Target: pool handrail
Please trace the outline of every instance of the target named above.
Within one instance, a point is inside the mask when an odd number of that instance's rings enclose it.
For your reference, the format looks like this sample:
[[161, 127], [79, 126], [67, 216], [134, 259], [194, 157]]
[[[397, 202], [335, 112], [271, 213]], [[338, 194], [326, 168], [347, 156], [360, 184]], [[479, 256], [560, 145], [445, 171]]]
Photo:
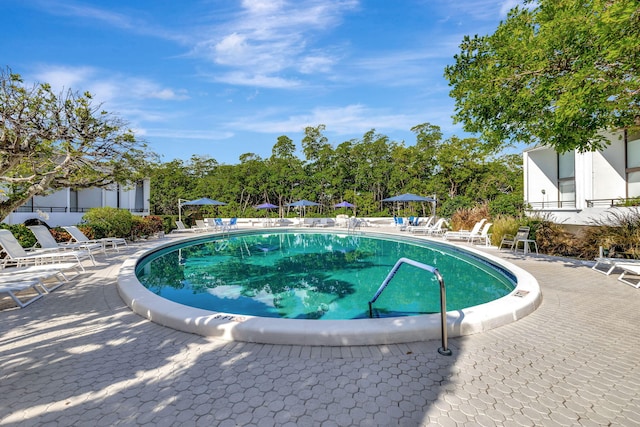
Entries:
[[408, 264], [426, 271], [430, 272], [435, 275], [440, 285], [441, 319], [441, 328], [442, 346], [437, 350], [440, 354], [449, 356], [453, 353], [447, 346], [446, 310], [446, 291], [444, 281], [437, 268], [405, 257], [398, 258], [398, 260], [390, 271], [373, 297], [369, 302], [369, 316], [372, 317], [372, 305], [378, 298], [398, 271], [402, 264]]

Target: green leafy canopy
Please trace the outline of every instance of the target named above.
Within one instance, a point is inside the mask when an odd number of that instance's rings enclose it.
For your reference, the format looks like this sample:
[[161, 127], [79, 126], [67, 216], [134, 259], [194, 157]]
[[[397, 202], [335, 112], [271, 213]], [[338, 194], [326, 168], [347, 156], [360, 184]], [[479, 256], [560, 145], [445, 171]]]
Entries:
[[515, 141], [553, 146], [559, 153], [571, 150], [588, 151], [604, 148], [606, 142], [599, 132], [609, 129], [620, 129], [640, 124], [640, 79], [637, 72], [640, 62], [640, 6], [637, 0], [541, 0], [536, 2], [526, 1], [524, 7], [514, 8], [493, 35], [464, 37], [454, 64], [445, 68], [445, 75], [452, 87], [451, 95], [456, 101], [456, 120], [463, 123], [466, 131], [479, 133], [485, 142], [493, 146]]

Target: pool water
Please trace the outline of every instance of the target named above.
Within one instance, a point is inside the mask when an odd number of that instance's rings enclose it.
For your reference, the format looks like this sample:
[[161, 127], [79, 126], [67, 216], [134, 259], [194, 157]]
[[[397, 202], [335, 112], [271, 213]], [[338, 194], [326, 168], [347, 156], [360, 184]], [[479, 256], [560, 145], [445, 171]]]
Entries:
[[[436, 267], [444, 279], [447, 291], [447, 312], [485, 303], [507, 295], [516, 287], [513, 277], [503, 270], [467, 253], [446, 246], [407, 237], [399, 238], [308, 232], [265, 232], [253, 234], [235, 235], [223, 239], [215, 237], [178, 244], [153, 253], [142, 259], [135, 268], [138, 280], [151, 291], [169, 300], [193, 307], [224, 313], [295, 319], [353, 319], [369, 317], [368, 303], [398, 259], [404, 257]], [[409, 265], [403, 265], [373, 307], [375, 317], [410, 316], [440, 312], [439, 282], [433, 274]]]

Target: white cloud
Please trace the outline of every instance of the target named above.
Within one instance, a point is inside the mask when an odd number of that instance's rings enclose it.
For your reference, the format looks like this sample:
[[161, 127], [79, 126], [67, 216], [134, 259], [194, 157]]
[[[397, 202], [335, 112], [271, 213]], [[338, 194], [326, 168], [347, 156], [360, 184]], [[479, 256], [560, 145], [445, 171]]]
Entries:
[[517, 6], [521, 6], [523, 1], [519, 0], [505, 0], [502, 4], [499, 11], [500, 15], [500, 17], [505, 18], [510, 10]]
[[56, 92], [67, 90], [83, 93], [87, 91], [91, 93], [96, 102], [117, 102], [125, 100], [130, 103], [132, 99], [140, 99], [183, 100], [188, 98], [186, 90], [168, 88], [148, 79], [115, 74], [92, 67], [78, 67], [49, 65], [41, 67], [40, 71], [34, 74], [34, 80], [43, 83], [49, 83]]
[[45, 66], [33, 76], [33, 80], [39, 83], [49, 83], [55, 92], [59, 92], [65, 90], [84, 91], [88, 89], [79, 89], [82, 86], [96, 74], [96, 70], [91, 67], [75, 67], [53, 66]]
[[212, 79], [218, 82], [234, 85], [268, 88], [288, 89], [296, 87], [300, 85], [298, 81], [275, 76], [271, 76], [260, 74], [247, 73], [245, 72], [239, 71], [211, 76]]
[[[220, 27], [212, 27], [213, 35], [202, 40], [193, 47], [192, 55], [199, 56], [230, 69], [229, 73], [219, 80], [231, 83], [239, 80], [240, 84], [267, 85], [263, 87], [296, 87], [300, 82], [293, 84], [282, 76], [286, 74], [328, 72], [337, 60], [327, 49], [321, 50], [313, 47], [316, 35], [328, 32], [341, 22], [343, 14], [355, 8], [359, 3], [355, 0], [347, 0], [328, 2], [321, 0], [280, 1], [258, 0], [243, 0], [242, 5], [243, 9], [227, 24]], [[274, 86], [274, 81], [279, 82]]]
[[148, 137], [195, 140], [222, 140], [230, 138], [234, 136], [234, 133], [230, 131], [222, 131], [195, 129], [178, 129], [156, 128], [150, 128], [146, 129], [139, 129], [142, 135]]
[[283, 115], [281, 111], [266, 112], [264, 117], [247, 119], [230, 123], [228, 127], [263, 133], [276, 133], [299, 132], [307, 126], [316, 126], [320, 124], [325, 124], [329, 132], [343, 135], [363, 133], [373, 128], [397, 130], [406, 130], [426, 120], [418, 115], [394, 114], [382, 109], [374, 109], [358, 104], [353, 104], [341, 107], [319, 107], [303, 114], [290, 115], [283, 119], [277, 119]]

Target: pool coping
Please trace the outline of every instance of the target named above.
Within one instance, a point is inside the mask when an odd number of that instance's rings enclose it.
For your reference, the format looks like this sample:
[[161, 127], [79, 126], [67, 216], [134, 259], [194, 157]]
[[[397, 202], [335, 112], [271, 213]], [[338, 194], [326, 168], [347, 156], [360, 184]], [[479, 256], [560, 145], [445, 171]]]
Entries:
[[[407, 317], [341, 320], [284, 319], [222, 313], [191, 307], [164, 299], [145, 288], [138, 280], [135, 274], [136, 265], [143, 256], [169, 246], [188, 241], [201, 239], [206, 236], [215, 236], [221, 233], [199, 234], [177, 239], [167, 239], [150, 248], [136, 252], [123, 263], [119, 271], [117, 286], [121, 298], [134, 312], [156, 323], [181, 331], [228, 340], [270, 344], [340, 346], [392, 344], [429, 340], [441, 339], [441, 317], [440, 313]], [[525, 270], [500, 258], [471, 247], [457, 245], [440, 239], [418, 237], [415, 239], [434, 242], [470, 253], [497, 265], [514, 275], [517, 281], [517, 287], [506, 296], [490, 302], [460, 310], [448, 311], [446, 315], [448, 337], [454, 337], [475, 334], [515, 322], [536, 310], [542, 302], [542, 294], [536, 279]], [[398, 234], [380, 231], [359, 231], [358, 235], [398, 238]], [[308, 229], [287, 228], [277, 230], [281, 232], [309, 232]], [[238, 230], [229, 234], [254, 233], [258, 230]], [[343, 234], [344, 230], [324, 229], [321, 231]]]

